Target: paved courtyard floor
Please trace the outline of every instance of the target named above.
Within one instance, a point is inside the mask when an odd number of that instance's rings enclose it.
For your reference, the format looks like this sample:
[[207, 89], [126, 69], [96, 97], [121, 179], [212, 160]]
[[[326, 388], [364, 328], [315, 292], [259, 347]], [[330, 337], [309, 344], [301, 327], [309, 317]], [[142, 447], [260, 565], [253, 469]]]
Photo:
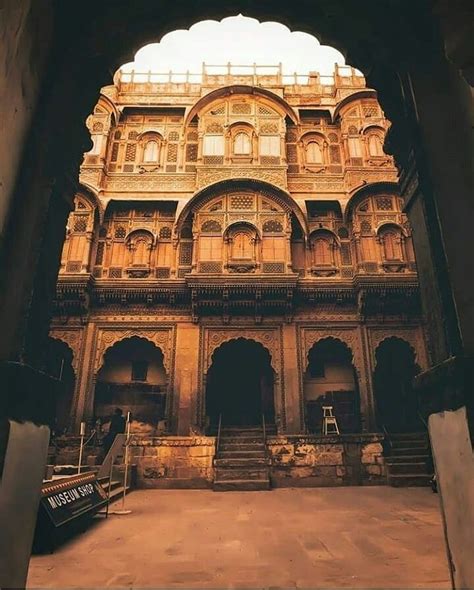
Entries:
[[129, 495], [126, 507], [132, 510], [131, 514], [102, 519], [49, 555], [34, 556], [31, 561], [28, 588], [351, 588], [450, 588], [437, 495], [425, 488], [398, 489], [387, 487], [344, 487], [346, 488], [279, 489], [268, 492], [216, 492], [200, 490], [139, 490]]

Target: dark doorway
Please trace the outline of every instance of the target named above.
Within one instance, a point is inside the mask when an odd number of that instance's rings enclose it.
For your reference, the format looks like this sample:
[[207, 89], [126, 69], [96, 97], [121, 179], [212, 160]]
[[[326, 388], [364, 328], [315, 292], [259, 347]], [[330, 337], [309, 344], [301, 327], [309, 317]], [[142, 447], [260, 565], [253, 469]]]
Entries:
[[346, 344], [337, 339], [329, 337], [321, 340], [313, 345], [308, 354], [308, 362], [304, 378], [305, 416], [306, 431], [310, 433], [321, 433], [322, 419], [322, 406], [327, 405], [332, 406], [341, 433], [357, 433], [361, 431], [360, 400], [357, 375], [352, 362], [352, 352]]
[[46, 348], [45, 361], [45, 371], [60, 381], [60, 385], [55, 404], [55, 413], [53, 430], [54, 434], [59, 435], [67, 433], [69, 431], [71, 423], [71, 414], [76, 378], [74, 370], [72, 366], [73, 352], [65, 342], [50, 337]]
[[394, 433], [403, 432], [418, 432], [425, 429], [419, 413], [419, 400], [413, 389], [412, 383], [415, 376], [420, 370], [415, 361], [415, 353], [408, 343], [400, 339], [394, 337], [383, 341], [376, 350], [376, 368], [374, 374], [374, 384], [378, 427]]
[[165, 417], [168, 380], [163, 361], [163, 352], [152, 342], [135, 336], [116, 343], [106, 352], [103, 365], [99, 371], [95, 390], [94, 409], [95, 417], [106, 423], [110, 420], [116, 407], [120, 407], [125, 414], [130, 410], [132, 421], [132, 433], [154, 434], [159, 424]]
[[213, 356], [213, 361], [207, 375], [206, 402], [207, 415], [212, 428], [217, 424], [221, 415], [223, 424], [232, 425], [254, 425], [261, 424], [263, 414], [267, 423], [274, 423], [275, 416], [273, 394], [273, 370], [270, 363], [270, 354], [263, 346], [256, 342], [242, 338], [225, 343], [217, 349]]

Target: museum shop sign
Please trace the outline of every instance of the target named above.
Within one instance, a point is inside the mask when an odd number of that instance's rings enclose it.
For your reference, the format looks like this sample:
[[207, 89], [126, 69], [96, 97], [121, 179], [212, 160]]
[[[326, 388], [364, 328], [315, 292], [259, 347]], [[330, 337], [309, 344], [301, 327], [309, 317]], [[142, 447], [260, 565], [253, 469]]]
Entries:
[[58, 538], [58, 530], [72, 529], [75, 523], [83, 524], [87, 517], [91, 517], [107, 504], [107, 495], [98, 481], [94, 473], [88, 473], [72, 477], [68, 477], [54, 482], [43, 484], [35, 535], [35, 549], [41, 550], [46, 547], [53, 549]]

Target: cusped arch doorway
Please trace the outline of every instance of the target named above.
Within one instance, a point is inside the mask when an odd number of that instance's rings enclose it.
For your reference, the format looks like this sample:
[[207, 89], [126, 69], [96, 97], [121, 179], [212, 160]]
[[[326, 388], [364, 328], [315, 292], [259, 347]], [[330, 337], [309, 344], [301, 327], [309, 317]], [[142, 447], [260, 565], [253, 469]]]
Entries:
[[391, 337], [381, 342], [375, 351], [376, 365], [374, 373], [374, 384], [377, 420], [379, 428], [391, 433], [416, 432], [423, 431], [425, 427], [421, 417], [419, 400], [416, 392], [413, 387], [413, 380], [420, 371], [413, 348], [405, 341], [399, 338]]
[[251, 426], [261, 424], [264, 416], [267, 425], [275, 422], [274, 390], [274, 372], [272, 367], [270, 354], [266, 348], [256, 341], [240, 338], [223, 343], [214, 353], [212, 357], [212, 363], [207, 373], [206, 392], [206, 407], [207, 421], [211, 430], [217, 425], [221, 416], [224, 425]]

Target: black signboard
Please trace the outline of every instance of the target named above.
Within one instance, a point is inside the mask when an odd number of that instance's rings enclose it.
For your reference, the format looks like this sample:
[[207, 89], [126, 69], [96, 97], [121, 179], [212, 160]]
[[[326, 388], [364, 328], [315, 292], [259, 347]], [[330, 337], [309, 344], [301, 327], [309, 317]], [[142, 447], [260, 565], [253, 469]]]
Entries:
[[86, 516], [91, 516], [107, 504], [107, 495], [97, 480], [95, 473], [87, 473], [61, 479], [43, 485], [35, 537], [37, 547], [47, 545], [51, 548], [54, 547], [56, 536], [54, 531], [67, 525], [84, 520]]

